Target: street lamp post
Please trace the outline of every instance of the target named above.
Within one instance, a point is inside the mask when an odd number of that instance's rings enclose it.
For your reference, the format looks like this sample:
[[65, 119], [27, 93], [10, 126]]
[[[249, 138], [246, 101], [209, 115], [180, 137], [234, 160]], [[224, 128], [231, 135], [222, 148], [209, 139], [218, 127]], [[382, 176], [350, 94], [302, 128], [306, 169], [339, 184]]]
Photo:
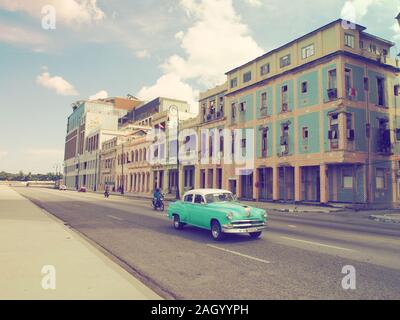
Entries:
[[125, 160], [124, 149], [124, 144], [122, 141], [122, 152], [121, 159], [122, 165], [122, 169], [121, 186], [121, 195], [124, 195], [124, 187], [125, 189], [124, 182], [124, 164]]
[[177, 160], [177, 170], [176, 189], [176, 200], [180, 200], [179, 180], [179, 175], [180, 177], [179, 171], [180, 167], [179, 160], [179, 110], [177, 106], [173, 105], [169, 107], [170, 114], [173, 114], [171, 115], [176, 116], [177, 123], [176, 136], [177, 143], [176, 144], [176, 148], [177, 156], [176, 154]]

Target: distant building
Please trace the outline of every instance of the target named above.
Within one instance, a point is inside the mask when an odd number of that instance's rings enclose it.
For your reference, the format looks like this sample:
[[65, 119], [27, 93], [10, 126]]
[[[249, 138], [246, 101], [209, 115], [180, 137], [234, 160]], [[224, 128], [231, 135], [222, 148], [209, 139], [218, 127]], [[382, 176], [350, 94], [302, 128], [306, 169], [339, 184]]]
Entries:
[[73, 110], [72, 114], [68, 117], [64, 159], [64, 167], [65, 183], [68, 188], [77, 188], [85, 186], [95, 190], [97, 175], [99, 167], [97, 156], [103, 141], [107, 140], [114, 136], [118, 135], [118, 120], [130, 110], [135, 108], [143, 102], [134, 98], [127, 99], [119, 98], [109, 98], [100, 100], [88, 101], [78, 101], [72, 105]]

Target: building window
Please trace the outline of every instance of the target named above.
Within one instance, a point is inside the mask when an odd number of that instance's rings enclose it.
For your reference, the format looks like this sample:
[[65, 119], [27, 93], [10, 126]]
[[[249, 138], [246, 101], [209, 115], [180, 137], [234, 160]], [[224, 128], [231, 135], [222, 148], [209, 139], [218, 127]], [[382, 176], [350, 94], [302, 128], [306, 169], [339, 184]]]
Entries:
[[240, 106], [239, 109], [240, 112], [245, 112], [246, 110], [246, 102], [241, 102], [239, 106]]
[[268, 128], [263, 128], [262, 130], [261, 145], [262, 157], [265, 158], [267, 157], [268, 143]]
[[333, 70], [329, 70], [328, 75], [328, 89], [337, 89], [337, 73], [336, 69], [331, 69]]
[[302, 49], [302, 59], [306, 59], [314, 55], [315, 53], [315, 48], [314, 44], [312, 44], [303, 48]]
[[268, 62], [266, 65], [265, 63], [262, 67], [261, 65], [260, 72], [261, 76], [263, 76], [270, 73], [270, 65]]
[[235, 79], [231, 79], [230, 83], [230, 87], [233, 88], [237, 87], [238, 83], [237, 82], [237, 78], [233, 78]]
[[232, 119], [235, 119], [236, 117], [236, 103], [232, 103], [231, 108], [232, 106], [232, 111], [231, 116], [232, 114]]
[[346, 94], [349, 99], [352, 99], [356, 97], [356, 89], [352, 87], [352, 70], [348, 68], [345, 68], [345, 86]]
[[381, 168], [377, 168], [376, 171], [376, 189], [379, 190], [385, 190], [387, 187], [387, 182], [386, 177], [387, 179], [386, 170]]
[[268, 106], [267, 96], [267, 92], [265, 92], [261, 94], [261, 105], [260, 109], [265, 112], [267, 110]]
[[368, 51], [375, 54], [377, 53], [377, 47], [376, 45], [371, 43], [369, 46]]
[[288, 87], [287, 85], [283, 85], [281, 88], [281, 98], [282, 102], [281, 107], [281, 112], [287, 112], [288, 110]]
[[283, 68], [290, 65], [291, 63], [291, 55], [289, 54], [285, 56], [280, 58], [280, 67]]
[[342, 174], [342, 188], [345, 189], [353, 189], [353, 171], [350, 169], [343, 169]]
[[303, 140], [307, 140], [309, 137], [309, 131], [308, 127], [303, 127], [302, 130], [302, 138]]
[[281, 142], [280, 140], [281, 154], [282, 156], [290, 154], [289, 153], [289, 138], [290, 130], [289, 123], [285, 123], [281, 125]]
[[349, 34], [345, 34], [345, 45], [346, 47], [355, 48], [355, 39], [354, 35]]
[[243, 82], [245, 83], [251, 81], [252, 75], [250, 71], [248, 72], [246, 72], [243, 76]]
[[385, 106], [385, 91], [384, 78], [379, 78], [378, 76], [377, 80], [378, 96], [378, 105], [381, 106]]
[[339, 127], [338, 114], [335, 114], [331, 116], [330, 121], [330, 128], [329, 135], [328, 137], [330, 141], [330, 145], [331, 149], [338, 149], [339, 145]]
[[308, 92], [308, 82], [302, 82], [301, 85], [301, 93], [305, 94], [306, 93]]

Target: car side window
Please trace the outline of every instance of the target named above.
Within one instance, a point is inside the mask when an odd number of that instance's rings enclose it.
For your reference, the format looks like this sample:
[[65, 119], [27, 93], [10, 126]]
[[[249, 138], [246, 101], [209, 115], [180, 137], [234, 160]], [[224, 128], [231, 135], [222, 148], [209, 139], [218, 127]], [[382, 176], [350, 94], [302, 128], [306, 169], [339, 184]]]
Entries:
[[191, 193], [190, 195], [186, 195], [184, 199], [184, 202], [187, 202], [192, 203], [193, 201], [193, 196]]
[[195, 197], [194, 201], [196, 204], [200, 204], [204, 203], [204, 200], [202, 195], [195, 195]]

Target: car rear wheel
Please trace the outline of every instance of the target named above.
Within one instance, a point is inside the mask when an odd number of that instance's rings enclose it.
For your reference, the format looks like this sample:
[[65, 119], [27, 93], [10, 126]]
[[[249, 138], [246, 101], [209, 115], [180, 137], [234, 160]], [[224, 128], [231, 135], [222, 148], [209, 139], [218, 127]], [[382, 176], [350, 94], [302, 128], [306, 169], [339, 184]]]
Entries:
[[252, 232], [254, 233], [250, 233], [250, 237], [256, 239], [260, 237], [262, 233], [263, 232]]
[[218, 241], [223, 240], [225, 235], [222, 231], [222, 229], [220, 224], [218, 221], [214, 220], [211, 224], [211, 233], [214, 240]]
[[173, 224], [175, 229], [177, 230], [181, 230], [183, 228], [184, 224], [180, 222], [180, 218], [177, 214], [173, 215]]

